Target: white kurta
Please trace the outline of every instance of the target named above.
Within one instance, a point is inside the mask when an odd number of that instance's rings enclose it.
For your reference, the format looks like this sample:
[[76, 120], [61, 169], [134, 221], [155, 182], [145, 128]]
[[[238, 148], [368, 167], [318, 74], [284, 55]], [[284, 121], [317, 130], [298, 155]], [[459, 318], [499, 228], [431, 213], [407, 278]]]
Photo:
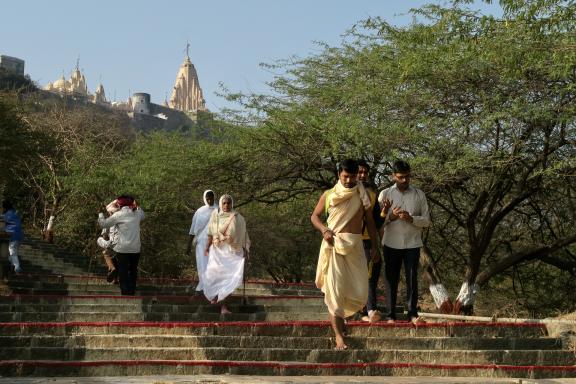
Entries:
[[217, 205], [210, 206], [206, 205], [200, 208], [194, 213], [189, 234], [195, 236], [194, 238], [196, 261], [197, 270], [199, 283], [196, 287], [195, 291], [201, 291], [203, 290], [205, 275], [209, 257], [205, 255], [204, 251], [208, 240], [208, 224], [212, 213], [214, 209], [217, 209]]

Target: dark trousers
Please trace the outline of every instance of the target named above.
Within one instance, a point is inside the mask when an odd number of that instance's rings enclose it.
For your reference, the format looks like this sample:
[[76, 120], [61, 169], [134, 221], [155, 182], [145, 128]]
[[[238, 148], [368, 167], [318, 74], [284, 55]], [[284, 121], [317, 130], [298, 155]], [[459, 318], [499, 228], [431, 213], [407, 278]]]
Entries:
[[116, 253], [117, 262], [118, 262], [117, 266], [119, 278], [119, 282], [122, 295], [134, 295], [135, 293], [137, 276], [137, 270], [140, 254], [138, 253]]
[[397, 249], [384, 246], [385, 273], [386, 277], [386, 302], [389, 318], [396, 319], [396, 307], [398, 286], [402, 264], [404, 264], [405, 275], [407, 296], [408, 318], [418, 317], [417, 309], [418, 291], [417, 275], [418, 271], [420, 252], [420, 248]]
[[[382, 262], [381, 258], [378, 263], [373, 263], [372, 268], [368, 283], [368, 300], [366, 304], [366, 310], [369, 311], [373, 310], [377, 310], [377, 286], [381, 271]], [[367, 260], [368, 265], [370, 266], [371, 254], [370, 256], [371, 244], [371, 240], [364, 240], [363, 243], [364, 249], [364, 253]]]

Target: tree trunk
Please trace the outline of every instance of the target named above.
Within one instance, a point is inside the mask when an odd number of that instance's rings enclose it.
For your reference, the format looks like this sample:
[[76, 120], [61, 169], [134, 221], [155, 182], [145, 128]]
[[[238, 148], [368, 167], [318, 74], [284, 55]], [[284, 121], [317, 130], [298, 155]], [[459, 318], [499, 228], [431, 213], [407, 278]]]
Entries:
[[56, 218], [56, 214], [60, 204], [60, 199], [58, 196], [53, 199], [52, 207], [48, 210], [49, 214], [48, 219], [45, 226], [43, 230], [43, 239], [49, 243], [53, 243], [54, 239], [54, 223]]
[[475, 252], [470, 255], [470, 260], [466, 274], [465, 280], [462, 285], [454, 305], [454, 313], [459, 314], [466, 314], [468, 315], [473, 314], [473, 305], [478, 292], [478, 286], [475, 282], [480, 270], [481, 253]]
[[430, 248], [423, 246], [420, 251], [421, 263], [423, 270], [424, 277], [429, 280], [429, 288], [435, 302], [436, 306], [440, 311], [440, 312], [445, 314], [452, 313], [453, 309], [453, 304], [446, 289], [441, 282], [434, 262], [431, 256]]

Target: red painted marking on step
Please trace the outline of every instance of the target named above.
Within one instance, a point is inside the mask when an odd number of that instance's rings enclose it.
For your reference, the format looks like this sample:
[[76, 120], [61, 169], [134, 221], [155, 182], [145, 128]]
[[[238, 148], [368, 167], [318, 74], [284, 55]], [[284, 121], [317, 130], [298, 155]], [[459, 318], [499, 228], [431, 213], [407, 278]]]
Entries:
[[[330, 327], [330, 321], [284, 321], [264, 322], [242, 321], [220, 322], [149, 322], [139, 321], [137, 322], [14, 322], [0, 323], [0, 328], [23, 327], [43, 327], [47, 328], [72, 327], [137, 327], [160, 328], [194, 328], [217, 327], [242, 327], [246, 328], [253, 327]], [[461, 322], [457, 323], [426, 323], [419, 327], [438, 328], [449, 328], [453, 327], [468, 328], [480, 327], [485, 328], [505, 327], [508, 328], [545, 328], [545, 325], [538, 323], [474, 323]], [[412, 328], [415, 326], [410, 322], [405, 322], [392, 324], [382, 323], [348, 322], [346, 326], [362, 328], [367, 327], [392, 328]]]

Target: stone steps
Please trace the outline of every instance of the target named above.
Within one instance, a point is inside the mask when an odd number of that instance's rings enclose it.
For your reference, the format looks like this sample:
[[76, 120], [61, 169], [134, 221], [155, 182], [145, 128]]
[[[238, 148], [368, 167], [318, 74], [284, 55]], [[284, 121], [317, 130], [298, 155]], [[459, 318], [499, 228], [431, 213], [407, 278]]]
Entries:
[[[195, 303], [206, 304], [207, 302], [204, 296], [173, 295], [128, 296], [110, 295], [49, 295], [17, 294], [15, 295], [0, 296], [0, 304], [5, 304], [14, 305], [21, 304], [25, 305], [30, 304], [41, 304], [74, 305], [81, 304], [104, 305], [113, 304], [118, 305], [125, 304], [128, 306], [139, 305], [172, 304], [177, 305]], [[323, 305], [323, 298], [318, 296], [273, 296], [269, 295], [259, 296], [248, 296], [232, 295], [227, 298], [226, 303], [231, 304], [266, 305], [269, 304], [280, 306], [293, 306], [298, 307], [311, 305], [316, 306]]]
[[70, 252], [54, 244], [48, 244], [37, 238], [27, 236], [21, 244], [19, 252], [22, 266], [26, 273], [30, 273], [34, 272], [45, 273], [49, 271], [53, 273], [68, 274], [86, 274], [90, 269], [92, 273], [104, 273], [106, 269], [101, 261], [101, 257], [97, 259], [83, 256]]
[[46, 377], [125, 376], [184, 375], [246, 375], [269, 376], [299, 376], [303, 375], [314, 376], [418, 376], [451, 377], [478, 377], [495, 378], [508, 377], [538, 379], [566, 377], [576, 377], [575, 367], [502, 365], [494, 364], [446, 364], [405, 362], [401, 363], [373, 362], [365, 363], [359, 362], [350, 364], [338, 363], [275, 362], [261, 361], [236, 361], [170, 360], [153, 360], [135, 361], [131, 360], [73, 361], [60, 361], [6, 360], [0, 362], [0, 376], [42, 376]]
[[94, 347], [79, 346], [75, 347], [1, 347], [0, 352], [0, 360], [59, 360], [63, 361], [78, 360], [100, 361], [107, 360], [203, 360], [281, 362], [332, 363], [346, 363], [346, 364], [371, 362], [402, 363], [408, 361], [416, 363], [450, 364], [457, 361], [461, 364], [500, 365], [521, 365], [526, 366], [537, 365], [541, 366], [574, 365], [576, 359], [573, 352], [562, 350], [398, 350], [376, 350], [350, 349], [343, 351], [337, 351], [332, 348], [326, 349], [319, 349], [271, 347], [251, 348], [244, 347], [238, 348], [201, 346], [197, 347], [145, 347], [139, 346], [98, 348]]
[[[534, 323], [515, 323], [430, 322], [416, 326], [406, 321], [371, 324], [353, 321], [347, 323], [349, 349], [342, 351], [334, 351], [334, 339], [321, 293], [311, 284], [275, 284], [268, 282], [248, 282], [226, 300], [233, 314], [220, 315], [219, 306], [209, 305], [204, 297], [195, 293], [196, 281], [173, 279], [139, 279], [137, 296], [120, 296], [118, 287], [105, 282], [104, 272], [95, 269], [100, 260], [80, 257], [61, 251], [57, 247], [32, 241], [23, 247], [27, 275], [11, 276], [3, 282], [13, 293], [0, 298], [0, 376], [103, 376], [187, 374], [312, 375], [363, 375], [460, 376], [538, 378], [576, 377], [576, 356], [563, 339], [548, 337], [545, 326]], [[49, 273], [29, 274], [35, 270]]]
[[[97, 296], [102, 295], [119, 295], [120, 290], [118, 286], [114, 286], [110, 288], [98, 289], [78, 286], [69, 288], [65, 287], [46, 288], [44, 287], [35, 289], [33, 288], [27, 288], [11, 287], [11, 292], [15, 294], [40, 295], [93, 295]], [[193, 295], [197, 295], [192, 288], [189, 292], [181, 290], [175, 291], [167, 289], [157, 291], [150, 289], [144, 289], [138, 286], [136, 289], [136, 295], [141, 296], [174, 295], [174, 296]], [[308, 295], [298, 292], [287, 292], [287, 294], [277, 294], [264, 290], [252, 290], [246, 289], [246, 296], [266, 295], [297, 296], [301, 296], [305, 297], [310, 296], [321, 298], [317, 293], [313, 295]], [[244, 291], [240, 288], [233, 293], [239, 295], [243, 295]]]
[[[271, 345], [280, 345], [287, 349], [332, 349], [333, 345], [332, 337], [324, 336], [259, 336], [183, 335], [109, 334], [92, 334], [57, 336], [36, 334], [32, 335], [0, 336], [0, 344], [5, 348], [75, 348], [79, 346], [87, 348], [132, 348], [136, 346], [144, 348], [197, 348], [201, 347], [222, 348], [248, 348], [252, 349], [265, 348]], [[348, 339], [350, 350], [367, 350], [371, 351], [394, 350], [560, 350], [562, 346], [562, 340], [555, 338], [486, 338], [456, 337], [451, 338], [439, 337], [427, 337], [401, 338], [390, 336], [373, 337], [369, 336], [353, 336]]]
[[574, 353], [564, 348], [560, 339], [545, 337], [545, 329], [541, 324], [455, 323], [429, 323], [416, 327], [408, 322], [369, 324], [349, 321], [349, 349], [345, 351], [333, 351], [333, 338], [329, 323], [325, 321], [307, 322], [222, 322], [190, 323], [175, 322], [27, 323], [0, 323], [0, 343], [3, 347], [0, 353], [0, 375], [106, 375], [171, 374], [175, 372], [182, 374], [284, 374], [288, 375], [351, 374], [359, 375], [396, 374], [451, 376], [460, 375], [504, 377], [513, 373], [514, 377], [544, 378], [549, 377], [576, 377]]
[[[10, 280], [11, 282], [36, 280], [40, 282], [54, 282], [64, 284], [77, 284], [80, 282], [84, 284], [106, 285], [102, 282], [106, 279], [106, 274], [92, 274], [84, 273], [79, 275], [71, 274], [61, 274], [43, 273], [39, 274], [27, 273], [15, 276], [12, 276]], [[266, 287], [278, 289], [311, 290], [315, 292], [319, 291], [313, 283], [279, 283], [271, 281], [259, 280], [247, 280], [246, 287], [258, 288], [261, 287]], [[198, 282], [193, 279], [179, 279], [157, 278], [145, 278], [139, 277], [138, 282], [141, 286], [168, 287], [174, 286], [181, 287], [196, 286]]]
[[[10, 287], [14, 294], [29, 294], [38, 295], [48, 294], [57, 295], [68, 295], [87, 294], [98, 295], [117, 294], [119, 291], [119, 287], [115, 285], [96, 285], [72, 284], [68, 285], [51, 283], [47, 284], [37, 283], [32, 282], [27, 284], [11, 284]], [[314, 296], [321, 297], [318, 291], [307, 290], [305, 291], [290, 289], [253, 288], [249, 287], [245, 289], [239, 288], [234, 292], [240, 295], [244, 293], [248, 296], [263, 295], [284, 295], [307, 296]], [[137, 286], [136, 295], [195, 295], [197, 294], [193, 287], [182, 287], [179, 289], [168, 287], [157, 289], [150, 286]]]
[[326, 318], [326, 314], [304, 313], [287, 313], [283, 312], [273, 313], [260, 312], [252, 313], [233, 313], [229, 314], [211, 313], [144, 313], [139, 311], [137, 312], [87, 312], [65, 313], [56, 312], [48, 313], [0, 313], [0, 322], [37, 322], [41, 321], [64, 322], [100, 322], [104, 321], [123, 322], [132, 322], [149, 321], [156, 322], [160, 321], [177, 322], [196, 321], [200, 322], [221, 321], [268, 321], [301, 320], [307, 321], [320, 320]]
[[[203, 304], [199, 303], [195, 304], [186, 304], [176, 305], [153, 303], [142, 305], [135, 303], [111, 304], [103, 304], [95, 303], [92, 304], [0, 304], [0, 313], [16, 312], [21, 313], [45, 313], [64, 312], [68, 313], [97, 312], [119, 313], [126, 312], [163, 313], [219, 313], [220, 307], [215, 305]], [[288, 310], [294, 310], [294, 306], [261, 304], [259, 305], [250, 305], [231, 304], [227, 307], [234, 313], [248, 313], [265, 312], [269, 313], [284, 312]], [[302, 313], [312, 312], [313, 313], [324, 312], [325, 308], [323, 305], [308, 305], [306, 306], [298, 306], [297, 310]]]
[[[9, 284], [12, 292], [16, 294], [27, 294], [40, 295], [44, 294], [65, 295], [91, 294], [96, 295], [117, 294], [120, 288], [116, 285], [107, 283], [105, 275], [76, 276], [64, 275], [52, 275], [45, 279], [42, 275], [32, 275], [24, 274], [10, 279]], [[249, 296], [261, 295], [322, 296], [321, 292], [314, 287], [299, 285], [281, 285], [269, 283], [253, 282], [247, 282], [245, 286], [238, 287], [236, 294], [245, 294]], [[137, 290], [137, 295], [199, 295], [195, 290], [196, 282], [188, 280], [171, 280], [167, 285], [160, 285], [152, 279], [143, 279], [138, 281]]]
[[[31, 335], [52, 335], [57, 336], [130, 334], [131, 335], [211, 335], [240, 337], [245, 336], [300, 337], [333, 337], [329, 321], [279, 321], [277, 322], [123, 322], [98, 322], [94, 323], [78, 322], [70, 322], [0, 323], [1, 336]], [[372, 324], [360, 322], [348, 322], [347, 327], [351, 337], [393, 337], [397, 338], [440, 337], [447, 339], [458, 337], [475, 338], [516, 339], [520, 338], [547, 339], [545, 326], [538, 324], [482, 323], [430, 323], [417, 327], [406, 321], [393, 324], [380, 323]]]

